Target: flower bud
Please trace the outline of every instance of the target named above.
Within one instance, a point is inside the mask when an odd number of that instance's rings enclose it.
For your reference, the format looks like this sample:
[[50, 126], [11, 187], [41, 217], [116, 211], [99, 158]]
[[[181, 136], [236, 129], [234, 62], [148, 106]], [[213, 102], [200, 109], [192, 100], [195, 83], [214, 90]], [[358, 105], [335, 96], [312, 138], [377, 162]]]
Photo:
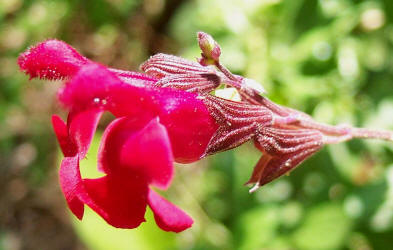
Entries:
[[203, 54], [201, 54], [202, 56], [201, 58], [197, 58], [197, 62], [198, 61], [200, 65], [205, 66], [214, 65], [215, 61], [213, 59], [205, 58]]
[[205, 63], [218, 62], [221, 54], [221, 50], [219, 45], [218, 44], [209, 34], [202, 32], [198, 32], [198, 39], [199, 47], [201, 48], [202, 52], [202, 57], [207, 60], [204, 61]]

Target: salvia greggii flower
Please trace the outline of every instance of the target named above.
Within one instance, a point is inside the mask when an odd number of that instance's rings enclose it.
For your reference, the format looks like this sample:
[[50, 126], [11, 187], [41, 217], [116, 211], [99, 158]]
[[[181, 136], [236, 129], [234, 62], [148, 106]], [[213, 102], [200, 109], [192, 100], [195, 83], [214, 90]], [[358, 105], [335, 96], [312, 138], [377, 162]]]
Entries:
[[[134, 228], [144, 221], [144, 215], [147, 204], [152, 210], [157, 223], [163, 230], [179, 232], [191, 226], [192, 220], [189, 216], [157, 194], [150, 187], [154, 187], [165, 190], [169, 186], [173, 176], [173, 161], [188, 162], [199, 159], [217, 126], [201, 100], [195, 98], [196, 94], [169, 89], [160, 89], [149, 86], [140, 87], [125, 83], [104, 67], [96, 64], [89, 64], [82, 67], [59, 92], [58, 96], [61, 103], [70, 110], [66, 125], [58, 116], [53, 117], [52, 122], [64, 155], [60, 170], [60, 183], [69, 206], [78, 218], [82, 218], [84, 204], [88, 205], [111, 225], [122, 228]], [[105, 130], [98, 154], [98, 169], [106, 175], [97, 179], [82, 179], [79, 170], [79, 160], [84, 158], [100, 116], [105, 110], [110, 112], [117, 117]], [[199, 119], [194, 123], [188, 122], [194, 118]]]
[[[325, 145], [349, 140], [353, 138], [372, 138], [392, 140], [392, 133], [347, 126], [333, 126], [317, 122], [305, 113], [276, 104], [265, 97], [263, 87], [254, 81], [231, 73], [220, 61], [221, 49], [217, 42], [208, 34], [200, 32], [198, 38], [202, 58], [195, 62], [171, 55], [161, 54], [154, 55], [141, 65], [142, 73], [114, 69], [98, 64], [83, 56], [66, 43], [56, 40], [47, 40], [29, 49], [20, 55], [18, 62], [21, 69], [32, 78], [37, 77], [49, 80], [67, 80], [58, 93], [58, 100], [69, 112], [66, 124], [59, 116], [53, 116], [52, 123], [64, 156], [60, 170], [60, 184], [70, 209], [81, 220], [83, 216], [84, 205], [88, 206], [113, 226], [123, 228], [136, 228], [144, 219], [146, 205], [152, 209], [157, 225], [164, 230], [179, 232], [191, 226], [193, 221], [187, 214], [155, 192], [152, 187], [164, 190], [168, 188], [173, 177], [173, 162], [190, 163], [212, 154], [234, 148], [250, 140], [262, 153], [247, 184], [255, 184], [250, 192], [290, 171]], [[82, 179], [79, 168], [79, 161], [85, 157], [102, 113], [108, 111], [116, 117], [106, 129], [99, 149], [97, 167], [105, 176], [97, 179]], [[240, 101], [229, 100], [212, 94], [221, 87], [235, 89], [241, 97]]]

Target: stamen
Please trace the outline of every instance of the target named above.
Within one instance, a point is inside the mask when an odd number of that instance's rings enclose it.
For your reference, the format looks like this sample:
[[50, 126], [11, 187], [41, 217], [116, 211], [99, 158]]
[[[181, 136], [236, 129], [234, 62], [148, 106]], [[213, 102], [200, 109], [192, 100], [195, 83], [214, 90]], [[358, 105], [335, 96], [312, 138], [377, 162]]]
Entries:
[[249, 193], [252, 193], [256, 191], [260, 188], [260, 185], [258, 181], [249, 191]]

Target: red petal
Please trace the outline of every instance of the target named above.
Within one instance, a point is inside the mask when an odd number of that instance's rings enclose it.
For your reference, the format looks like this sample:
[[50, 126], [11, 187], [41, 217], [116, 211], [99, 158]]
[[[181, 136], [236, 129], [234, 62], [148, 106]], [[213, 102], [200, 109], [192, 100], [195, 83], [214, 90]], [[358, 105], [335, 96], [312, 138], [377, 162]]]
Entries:
[[141, 130], [136, 132], [134, 136], [130, 137], [120, 150], [120, 157], [121, 165], [138, 172], [142, 171], [149, 181], [149, 183], [163, 189], [168, 188], [173, 176], [173, 157], [171, 147], [166, 128], [159, 123], [157, 119], [153, 119]]
[[192, 218], [184, 212], [174, 205], [150, 189], [148, 196], [148, 203], [152, 210], [157, 224], [160, 228], [166, 231], [180, 232], [192, 226], [193, 222]]
[[80, 198], [84, 203], [90, 207], [112, 226], [120, 228], [135, 228], [145, 221], [144, 216], [147, 203], [146, 198], [148, 189], [146, 183], [137, 179], [137, 177], [128, 175], [110, 175], [96, 179], [85, 179], [84, 182], [88, 195], [81, 195]]
[[136, 175], [141, 175], [149, 183], [164, 189], [169, 186], [171, 180], [173, 175], [173, 157], [170, 142], [165, 127], [160, 124], [157, 119], [152, 119], [148, 117], [138, 117], [138, 119], [132, 118], [119, 118], [112, 122], [107, 128], [104, 133], [102, 143], [100, 147], [98, 159], [99, 163], [99, 169], [104, 172], [109, 173], [114, 173], [117, 171], [124, 171], [132, 173]]
[[86, 111], [78, 112], [70, 112], [67, 123], [68, 124], [69, 134], [71, 140], [77, 147], [80, 158], [84, 158], [89, 148], [91, 141], [93, 137], [100, 118], [103, 112], [103, 111], [96, 109], [91, 109]]
[[[56, 40], [47, 40], [30, 48], [19, 56], [18, 61], [21, 70], [29, 74], [31, 78], [39, 77], [50, 80], [57, 80], [70, 77], [76, 73], [79, 69], [81, 67], [91, 62], [91, 61], [77, 52], [73, 47], [62, 41]], [[155, 79], [146, 75], [141, 73], [107, 68], [127, 83], [135, 84], [139, 84], [146, 81], [147, 83], [154, 84]]]
[[108, 125], [103, 134], [100, 146], [98, 153], [98, 170], [108, 174], [116, 170], [116, 167], [120, 166], [120, 153], [121, 149], [127, 140], [131, 137], [138, 131], [142, 129], [151, 118], [137, 117], [131, 118], [127, 117], [123, 117], [114, 120]]
[[[60, 91], [58, 96], [61, 102], [71, 110], [83, 110], [93, 108], [99, 108], [107, 110], [117, 116], [136, 115], [142, 114], [148, 111], [157, 113], [158, 109], [154, 94], [158, 94], [156, 88], [141, 85], [140, 83], [138, 87], [126, 83], [122, 81], [106, 68], [97, 64], [90, 64], [81, 68], [75, 76]], [[142, 84], [145, 80], [139, 79]]]
[[52, 124], [57, 138], [62, 151], [64, 156], [74, 156], [78, 153], [77, 152], [76, 146], [72, 143], [69, 137], [67, 125], [64, 122], [59, 116], [53, 115], [52, 118]]
[[84, 211], [84, 207], [83, 203], [79, 200], [78, 195], [79, 192], [83, 191], [83, 185], [79, 169], [79, 159], [78, 155], [73, 157], [65, 157], [62, 162], [59, 173], [60, 181], [61, 188], [66, 199], [68, 205], [70, 209], [78, 219], [82, 219]]
[[[117, 138], [114, 134], [116, 134], [118, 130], [122, 130], [121, 126], [128, 117], [121, 117], [123, 118], [118, 118], [114, 120], [106, 127], [101, 139], [101, 141], [98, 152], [97, 159], [97, 165], [100, 172], [106, 173], [110, 173], [114, 166], [119, 165], [118, 156], [118, 147], [122, 145], [126, 139], [127, 135], [121, 135]], [[123, 133], [127, 130], [123, 130]]]
[[81, 55], [72, 47], [62, 41], [54, 40], [48, 40], [28, 49], [18, 57], [18, 63], [22, 71], [26, 72], [31, 78], [38, 77], [53, 80], [63, 79], [71, 76], [76, 73], [81, 66], [89, 62], [89, 60]]

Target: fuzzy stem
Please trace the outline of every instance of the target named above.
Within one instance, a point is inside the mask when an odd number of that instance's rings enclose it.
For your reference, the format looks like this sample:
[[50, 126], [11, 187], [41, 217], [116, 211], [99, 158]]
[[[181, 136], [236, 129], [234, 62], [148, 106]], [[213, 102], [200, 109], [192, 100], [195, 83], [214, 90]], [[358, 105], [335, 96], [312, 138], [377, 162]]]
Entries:
[[393, 141], [393, 132], [384, 130], [375, 130], [364, 128], [352, 128], [351, 135], [352, 133], [353, 138], [366, 138], [380, 139], [384, 140]]
[[235, 81], [239, 83], [240, 85], [239, 79], [235, 76], [223, 65], [218, 61], [216, 61], [215, 64], [216, 67], [229, 79], [233, 81]]
[[378, 139], [382, 140], [393, 141], [393, 132], [384, 130], [376, 130], [364, 128], [348, 127], [346, 133], [342, 135], [338, 136], [326, 136], [324, 139], [324, 143], [327, 144], [335, 144], [357, 138], [366, 139]]

